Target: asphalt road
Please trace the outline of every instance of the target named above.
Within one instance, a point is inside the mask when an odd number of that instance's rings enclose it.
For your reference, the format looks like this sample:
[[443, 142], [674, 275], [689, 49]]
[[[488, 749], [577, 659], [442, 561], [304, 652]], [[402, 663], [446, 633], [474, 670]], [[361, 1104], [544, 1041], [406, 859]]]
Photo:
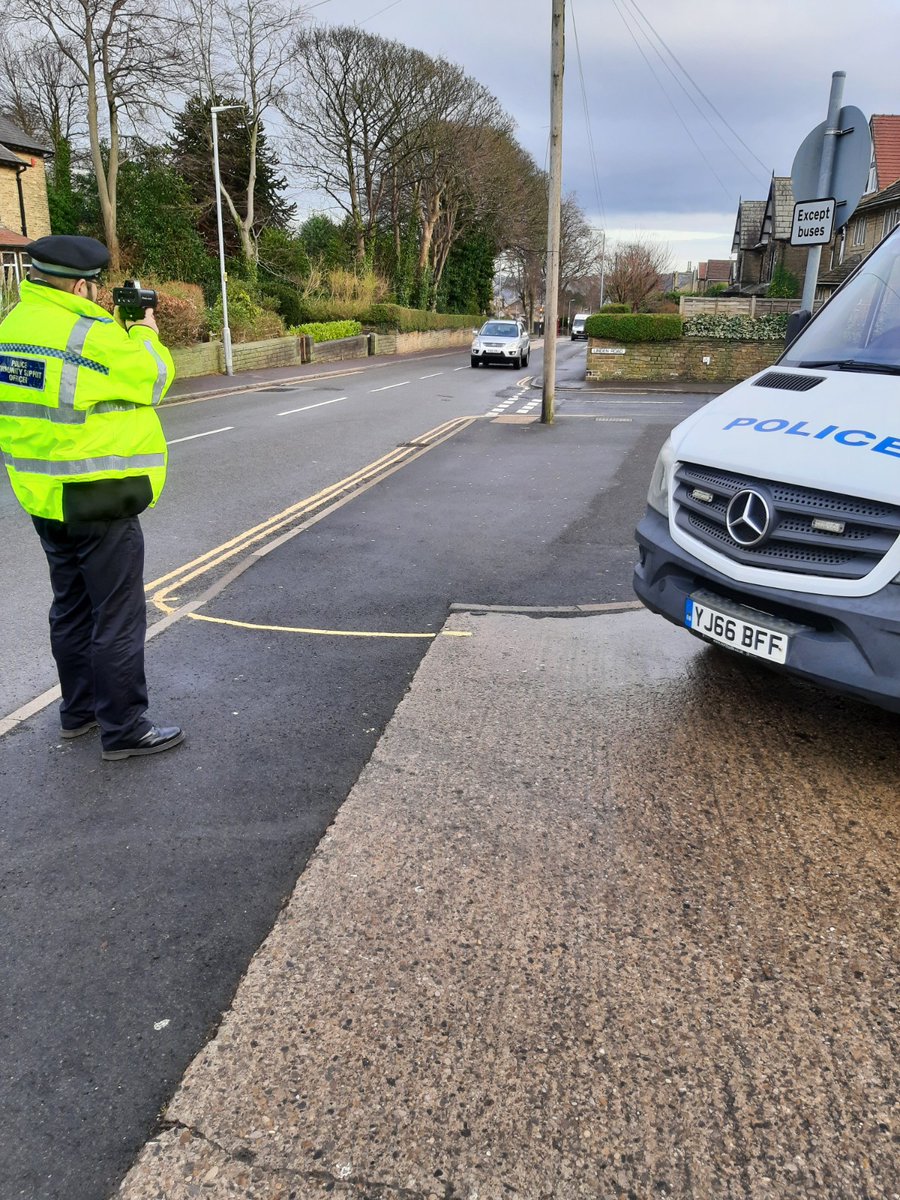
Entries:
[[[163, 500], [142, 518], [146, 542], [146, 578], [149, 582], [280, 510], [291, 501], [314, 492], [406, 440], [462, 413], [483, 413], [499, 389], [510, 388], [527, 372], [470, 370], [467, 356], [456, 353], [401, 360], [373, 369], [348, 363], [348, 373], [281, 390], [242, 393], [191, 403], [166, 405], [159, 411], [170, 448], [170, 468]], [[27, 517], [19, 508], [6, 482], [0, 482], [0, 577], [7, 581], [0, 619], [0, 643], [4, 648], [0, 688], [0, 717], [5, 716], [56, 682], [47, 636], [49, 589], [45, 559]]]
[[[591, 397], [561, 391], [583, 360], [584, 345], [561, 343], [559, 419], [553, 427], [508, 422], [535, 409], [535, 396], [516, 382], [541, 371], [538, 354], [525, 372], [470, 371], [467, 354], [436, 355], [278, 391], [168, 407], [162, 414], [173, 455], [165, 501], [146, 519], [149, 582], [165, 575], [453, 418], [502, 415], [465, 424], [433, 447], [409, 447], [401, 464], [286, 541], [151, 642], [147, 656], [153, 711], [186, 724], [188, 743], [162, 758], [101, 765], [96, 737], [60, 744], [52, 706], [0, 737], [2, 978], [0, 997], [0, 1196], [13, 1200], [100, 1200], [108, 1195], [148, 1136], [187, 1063], [206, 1040], [307, 859], [358, 775], [453, 601], [522, 605], [591, 603], [631, 598], [632, 533], [655, 455], [670, 426], [699, 403], [699, 398]], [[4, 652], [3, 713], [54, 682], [45, 639], [46, 581], [37, 541], [4, 492], [0, 504], [0, 567], [7, 581], [0, 630]], [[177, 605], [198, 596], [211, 574], [204, 571], [172, 597]]]

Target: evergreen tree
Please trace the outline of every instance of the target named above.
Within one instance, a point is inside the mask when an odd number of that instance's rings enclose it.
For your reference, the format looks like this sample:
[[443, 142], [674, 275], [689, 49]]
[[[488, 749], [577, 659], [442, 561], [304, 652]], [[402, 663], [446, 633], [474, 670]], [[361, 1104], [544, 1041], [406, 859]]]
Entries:
[[197, 228], [197, 207], [192, 201], [188, 183], [172, 166], [166, 147], [138, 144], [120, 168], [118, 187], [118, 229], [124, 258], [132, 271], [162, 279], [175, 279], [198, 283], [208, 288], [217, 278], [216, 258], [210, 254]]
[[494, 263], [497, 252], [496, 242], [482, 230], [476, 228], [462, 237], [454, 246], [449, 254], [438, 291], [438, 310], [452, 313], [485, 313], [490, 311], [493, 298]]
[[[175, 119], [172, 144], [173, 164], [186, 181], [192, 198], [197, 207], [199, 232], [210, 252], [218, 253], [218, 242], [210, 106], [237, 102], [216, 96], [213, 102], [194, 95]], [[295, 215], [296, 207], [285, 199], [286, 177], [279, 174], [276, 154], [269, 143], [264, 130], [260, 130], [257, 154], [257, 174], [254, 192], [255, 214], [253, 236], [258, 239], [264, 227], [288, 228]], [[237, 108], [218, 114], [218, 143], [221, 180], [239, 209], [241, 197], [246, 188], [250, 154], [248, 129], [241, 109]], [[237, 230], [223, 205], [223, 232], [227, 257], [241, 257], [241, 241]]]

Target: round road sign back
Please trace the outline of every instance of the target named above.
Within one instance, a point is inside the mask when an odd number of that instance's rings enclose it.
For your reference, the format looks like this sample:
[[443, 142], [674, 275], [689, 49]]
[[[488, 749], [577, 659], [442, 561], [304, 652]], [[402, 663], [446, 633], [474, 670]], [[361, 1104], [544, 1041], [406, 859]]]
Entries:
[[791, 177], [795, 202], [811, 200], [823, 195], [836, 197], [837, 205], [834, 224], [835, 231], [841, 228], [853, 213], [864, 191], [871, 163], [872, 147], [867, 119], [859, 108], [845, 105], [840, 111], [838, 126], [839, 130], [850, 130], [836, 138], [835, 153], [831, 181], [824, 189], [820, 189], [819, 176], [826, 122], [822, 122], [809, 133], [798, 150], [793, 163]]

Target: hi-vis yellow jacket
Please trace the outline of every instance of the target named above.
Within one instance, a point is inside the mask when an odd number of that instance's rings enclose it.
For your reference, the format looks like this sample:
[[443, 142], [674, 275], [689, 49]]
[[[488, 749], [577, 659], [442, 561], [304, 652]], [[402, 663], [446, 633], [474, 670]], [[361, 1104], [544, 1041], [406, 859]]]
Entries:
[[127, 333], [106, 310], [84, 298], [46, 286], [23, 281], [20, 301], [0, 325], [0, 451], [18, 501], [29, 514], [54, 520], [74, 522], [134, 515], [158, 499], [165, 481], [167, 454], [162, 428], [155, 410], [174, 378], [173, 358], [152, 329], [134, 325]]

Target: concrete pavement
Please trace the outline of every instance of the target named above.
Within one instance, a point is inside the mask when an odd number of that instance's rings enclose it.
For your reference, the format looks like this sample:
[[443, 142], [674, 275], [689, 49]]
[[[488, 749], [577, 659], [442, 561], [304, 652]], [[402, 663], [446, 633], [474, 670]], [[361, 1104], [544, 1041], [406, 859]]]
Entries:
[[216, 1036], [194, 1060], [153, 1138], [120, 1188], [121, 1200], [289, 1200], [332, 1194], [354, 1200], [575, 1200], [582, 1197], [888, 1198], [898, 1196], [897, 878], [896, 721], [881, 712], [819, 692], [712, 649], [639, 609], [612, 605], [581, 616], [478, 611], [453, 614], [423, 660], [409, 692], [252, 963]]

